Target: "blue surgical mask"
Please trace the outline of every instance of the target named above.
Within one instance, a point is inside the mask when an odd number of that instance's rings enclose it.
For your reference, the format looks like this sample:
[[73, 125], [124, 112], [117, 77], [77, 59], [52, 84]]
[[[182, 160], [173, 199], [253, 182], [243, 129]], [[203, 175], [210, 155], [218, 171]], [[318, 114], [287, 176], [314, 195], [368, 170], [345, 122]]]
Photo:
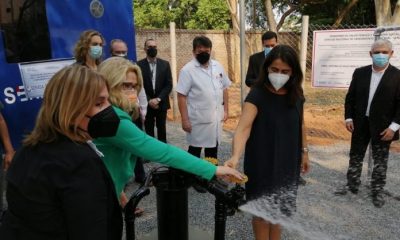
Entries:
[[270, 52], [272, 49], [272, 47], [264, 47], [264, 53], [266, 57]]
[[373, 54], [372, 56], [373, 64], [377, 66], [378, 67], [384, 67], [389, 61], [389, 55], [387, 54], [380, 53], [378, 54]]
[[90, 46], [89, 54], [91, 58], [95, 59], [99, 59], [102, 55], [102, 47], [100, 46]]

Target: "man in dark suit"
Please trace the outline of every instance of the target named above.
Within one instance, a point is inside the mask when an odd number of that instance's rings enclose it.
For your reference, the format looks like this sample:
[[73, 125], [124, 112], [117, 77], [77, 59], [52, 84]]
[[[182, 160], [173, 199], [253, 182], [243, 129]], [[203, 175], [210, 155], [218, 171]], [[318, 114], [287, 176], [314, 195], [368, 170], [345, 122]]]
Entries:
[[390, 64], [389, 60], [393, 54], [392, 43], [387, 40], [380, 39], [374, 42], [371, 48], [370, 54], [373, 64], [359, 68], [354, 71], [352, 80], [346, 96], [345, 105], [345, 118], [347, 130], [352, 133], [349, 166], [347, 173], [347, 184], [345, 188], [340, 189], [335, 193], [339, 195], [344, 195], [349, 191], [354, 194], [358, 193], [363, 159], [369, 142], [371, 142], [372, 156], [374, 163], [371, 182], [372, 198], [373, 204], [377, 207], [382, 207], [385, 203], [382, 192], [386, 181], [387, 164], [389, 153], [389, 148], [392, 141], [398, 139], [398, 132], [400, 125], [400, 70]]
[[161, 141], [166, 142], [166, 122], [167, 110], [170, 108], [169, 95], [172, 89], [172, 76], [170, 66], [168, 62], [155, 56], [157, 56], [157, 45], [155, 39], [147, 39], [144, 45], [144, 49], [147, 57], [141, 60], [136, 64], [141, 68], [143, 77], [144, 87], [147, 96], [148, 104], [148, 109], [145, 121], [145, 130], [149, 135], [154, 137], [154, 124], [157, 128], [157, 138]]
[[251, 87], [258, 77], [259, 75], [260, 69], [265, 59], [265, 58], [272, 49], [274, 47], [277, 45], [277, 35], [276, 33], [271, 31], [267, 31], [262, 35], [262, 39], [263, 51], [254, 54], [250, 56], [249, 61], [245, 82], [248, 87]]

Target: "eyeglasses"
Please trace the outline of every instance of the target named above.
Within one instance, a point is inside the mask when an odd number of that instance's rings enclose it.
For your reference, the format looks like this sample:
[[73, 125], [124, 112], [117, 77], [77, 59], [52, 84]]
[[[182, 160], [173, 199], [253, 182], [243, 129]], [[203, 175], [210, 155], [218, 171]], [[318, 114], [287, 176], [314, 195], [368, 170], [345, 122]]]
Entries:
[[123, 82], [121, 86], [122, 86], [122, 90], [137, 90], [135, 89], [138, 85], [139, 84], [134, 84], [131, 82]]

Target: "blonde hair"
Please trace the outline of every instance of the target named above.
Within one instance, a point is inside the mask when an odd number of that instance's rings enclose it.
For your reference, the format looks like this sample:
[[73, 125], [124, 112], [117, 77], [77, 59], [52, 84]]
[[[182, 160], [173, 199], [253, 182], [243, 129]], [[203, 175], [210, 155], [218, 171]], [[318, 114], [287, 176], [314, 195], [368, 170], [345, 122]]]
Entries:
[[[89, 51], [90, 47], [91, 38], [94, 36], [99, 36], [101, 39], [104, 47], [105, 41], [105, 40], [101, 33], [95, 30], [87, 30], [83, 32], [82, 32], [75, 46], [74, 51], [74, 56], [77, 62], [80, 63], [85, 63], [86, 61], [86, 57]], [[96, 59], [96, 62], [97, 66], [100, 62], [100, 59]]]
[[79, 142], [84, 142], [91, 139], [87, 132], [78, 129], [78, 125], [89, 111], [95, 104], [101, 92], [107, 84], [106, 80], [99, 74], [86, 67], [76, 64], [64, 68], [59, 71], [51, 78], [46, 87], [44, 93], [43, 101], [37, 117], [35, 126], [32, 132], [24, 139], [23, 144], [33, 146], [41, 142], [49, 143], [57, 140], [60, 134], [65, 136], [74, 141]]
[[132, 104], [128, 99], [122, 92], [122, 83], [125, 81], [127, 73], [132, 72], [136, 74], [137, 78], [137, 85], [135, 89], [138, 95], [141, 90], [143, 85], [143, 81], [142, 74], [140, 68], [132, 63], [128, 60], [124, 58], [120, 57], [111, 57], [101, 63], [98, 67], [98, 72], [103, 75], [106, 79], [110, 88], [109, 95], [109, 100], [111, 104], [116, 106], [120, 108], [129, 113], [132, 113], [132, 118], [136, 120], [139, 115], [139, 108], [138, 104]]

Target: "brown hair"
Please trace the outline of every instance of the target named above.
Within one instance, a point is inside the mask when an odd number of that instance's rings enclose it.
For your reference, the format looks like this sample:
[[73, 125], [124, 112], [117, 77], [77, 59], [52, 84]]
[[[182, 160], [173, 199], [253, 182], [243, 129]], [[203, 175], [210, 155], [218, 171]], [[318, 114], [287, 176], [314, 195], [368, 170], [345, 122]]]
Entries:
[[[95, 30], [87, 30], [83, 32], [82, 32], [79, 39], [76, 44], [74, 50], [74, 56], [77, 62], [80, 63], [85, 63], [86, 61], [86, 57], [89, 51], [90, 47], [91, 38], [94, 36], [99, 36], [102, 40], [103, 45], [105, 44], [105, 40], [101, 34], [101, 33]], [[96, 62], [97, 66], [100, 62], [100, 59], [96, 59]]]
[[44, 93], [43, 102], [39, 111], [34, 129], [23, 141], [23, 145], [35, 145], [41, 142], [52, 142], [56, 140], [60, 134], [65, 136], [74, 141], [80, 142], [84, 142], [91, 139], [87, 132], [78, 129], [78, 125], [85, 116], [85, 115], [95, 104], [100, 93], [107, 84], [105, 79], [99, 74], [86, 67], [76, 64], [64, 68], [59, 71], [51, 78], [46, 87]]

